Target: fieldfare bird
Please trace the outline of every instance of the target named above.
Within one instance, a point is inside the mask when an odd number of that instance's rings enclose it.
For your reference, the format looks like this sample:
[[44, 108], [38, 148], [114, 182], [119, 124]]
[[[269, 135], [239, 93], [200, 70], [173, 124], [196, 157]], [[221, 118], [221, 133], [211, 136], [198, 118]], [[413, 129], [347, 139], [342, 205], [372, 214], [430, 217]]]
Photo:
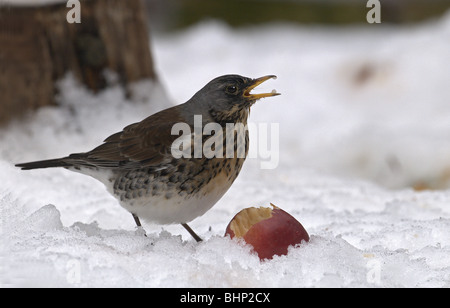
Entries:
[[[228, 190], [238, 175], [248, 153], [249, 141], [248, 130], [241, 128], [246, 126], [251, 106], [259, 99], [279, 95], [274, 89], [271, 93], [251, 94], [251, 90], [265, 81], [277, 76], [271, 75], [253, 79], [237, 75], [225, 75], [212, 80], [185, 103], [158, 112], [137, 123], [127, 126], [121, 131], [106, 138], [103, 143], [89, 152], [72, 154], [66, 157], [19, 164], [15, 165], [25, 170], [54, 167], [63, 167], [69, 170], [89, 175], [102, 182], [110, 193], [116, 197], [122, 206], [132, 214], [138, 227], [142, 227], [139, 218], [161, 224], [180, 224], [198, 241], [202, 240], [186, 223], [206, 213]], [[214, 135], [210, 129], [204, 134], [204, 129], [214, 124]], [[227, 127], [239, 127], [227, 131]], [[186, 134], [180, 137], [180, 130]]]

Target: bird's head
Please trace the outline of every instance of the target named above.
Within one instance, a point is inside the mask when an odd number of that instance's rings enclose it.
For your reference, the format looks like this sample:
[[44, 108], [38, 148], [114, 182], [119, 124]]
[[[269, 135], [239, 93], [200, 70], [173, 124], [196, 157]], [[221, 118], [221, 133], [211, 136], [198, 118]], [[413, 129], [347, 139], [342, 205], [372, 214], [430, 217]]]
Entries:
[[192, 101], [200, 103], [204, 112], [208, 112], [216, 122], [231, 122], [246, 121], [250, 107], [259, 99], [279, 95], [274, 89], [269, 93], [254, 94], [250, 92], [256, 87], [267, 80], [277, 77], [273, 75], [270, 75], [254, 79], [237, 75], [225, 75], [216, 78], [211, 81], [204, 87], [194, 95]]

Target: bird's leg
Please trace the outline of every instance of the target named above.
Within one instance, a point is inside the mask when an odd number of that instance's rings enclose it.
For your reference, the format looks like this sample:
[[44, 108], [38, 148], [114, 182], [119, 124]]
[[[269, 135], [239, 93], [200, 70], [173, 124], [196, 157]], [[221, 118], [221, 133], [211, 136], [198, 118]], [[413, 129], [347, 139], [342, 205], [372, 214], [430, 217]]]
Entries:
[[182, 223], [184, 224], [181, 224], [189, 233], [197, 242], [201, 242], [202, 240], [186, 223]]
[[143, 229], [140, 221], [138, 216], [133, 213], [132, 214], [132, 215], [137, 226], [139, 230], [143, 230], [143, 233], [146, 238], [147, 236], [145, 230]]

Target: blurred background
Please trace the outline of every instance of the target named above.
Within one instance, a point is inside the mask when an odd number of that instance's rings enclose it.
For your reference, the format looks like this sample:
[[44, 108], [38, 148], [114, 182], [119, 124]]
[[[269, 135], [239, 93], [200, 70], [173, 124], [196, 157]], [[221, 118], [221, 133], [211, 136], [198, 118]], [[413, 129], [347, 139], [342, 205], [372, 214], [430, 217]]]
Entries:
[[[150, 19], [151, 28], [156, 30], [171, 31], [190, 26], [206, 19], [222, 20], [232, 27], [242, 27], [273, 22], [290, 22], [300, 24], [318, 24], [336, 26], [348, 25], [367, 24], [366, 15], [369, 9], [365, 7], [368, 1], [362, 0], [217, 0], [213, 1], [203, 0], [145, 0], [146, 5]], [[382, 22], [396, 24], [412, 23], [442, 16], [450, 6], [450, 2], [446, 0], [381, 0]]]
[[[185, 286], [187, 280], [191, 286], [374, 286], [368, 282], [369, 261], [382, 263], [381, 286], [449, 286], [450, 149], [450, 0], [381, 0], [381, 24], [367, 24], [367, 0], [80, 0], [81, 23], [67, 23], [67, 14], [75, 14], [64, 0], [0, 0], [0, 283], [34, 286], [75, 286], [68, 281], [69, 262], [80, 262], [82, 286]], [[214, 77], [230, 73], [253, 77], [275, 74], [279, 78], [263, 84], [256, 90], [263, 92], [275, 89], [282, 95], [259, 101], [252, 109], [249, 120], [261, 128], [279, 124], [279, 135], [269, 142], [276, 168], [263, 170], [260, 163], [268, 156], [248, 158], [238, 179], [217, 206], [190, 225], [208, 240], [197, 247], [179, 238], [180, 226], [145, 226], [149, 238], [140, 236], [131, 217], [104, 188], [104, 184], [84, 175], [57, 168], [23, 172], [13, 164], [58, 157], [94, 149], [108, 136], [164, 108], [185, 102]], [[271, 202], [300, 218], [314, 239], [307, 248], [262, 266], [220, 238], [230, 218], [247, 206], [267, 206]], [[271, 132], [256, 130], [250, 141], [251, 150], [257, 149]]]
[[7, 162], [47, 158], [90, 149], [110, 134], [163, 108], [186, 101], [207, 82], [220, 75], [234, 73], [255, 77], [274, 73], [280, 78], [270, 84], [283, 94], [272, 103], [267, 100], [253, 108], [250, 120], [280, 124], [279, 170], [259, 171], [276, 176], [281, 169], [310, 168], [334, 175], [368, 180], [388, 188], [447, 189], [450, 184], [450, 16], [450, 0], [381, 0], [381, 24], [369, 24], [365, 18], [369, 10], [364, 0], [113, 0], [81, 0], [81, 24], [69, 24], [66, 20], [67, 9], [65, 0], [0, 0], [0, 155]]

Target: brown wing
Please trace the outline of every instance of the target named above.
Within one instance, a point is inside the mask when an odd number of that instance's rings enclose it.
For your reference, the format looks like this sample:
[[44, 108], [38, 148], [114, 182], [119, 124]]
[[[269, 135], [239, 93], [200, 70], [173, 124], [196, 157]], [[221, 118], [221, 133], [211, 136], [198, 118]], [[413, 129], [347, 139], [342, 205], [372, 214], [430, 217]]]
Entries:
[[[170, 134], [172, 127], [175, 123], [184, 122], [176, 107], [173, 107], [157, 113], [149, 117], [138, 123], [132, 124], [124, 128], [122, 132], [116, 133], [105, 139], [104, 143], [91, 151], [83, 154], [83, 160], [91, 166], [114, 168], [119, 167], [128, 169], [156, 166], [163, 162], [171, 160], [171, 146], [174, 140], [180, 136]], [[80, 158], [76, 153], [72, 158]]]

